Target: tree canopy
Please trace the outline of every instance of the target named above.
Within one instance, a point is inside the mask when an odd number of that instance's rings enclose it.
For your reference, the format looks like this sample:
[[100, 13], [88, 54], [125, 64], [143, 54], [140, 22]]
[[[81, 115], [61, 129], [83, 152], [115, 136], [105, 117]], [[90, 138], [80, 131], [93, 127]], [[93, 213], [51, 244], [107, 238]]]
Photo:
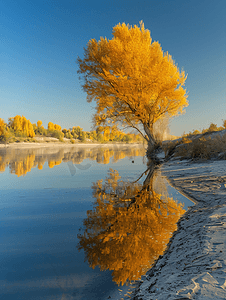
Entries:
[[180, 72], [178, 68], [169, 54], [163, 52], [159, 42], [152, 42], [150, 31], [144, 28], [143, 22], [140, 22], [140, 27], [127, 25], [125, 23], [116, 25], [113, 29], [113, 38], [109, 40], [106, 38], [101, 37], [99, 41], [91, 39], [84, 51], [84, 59], [78, 58], [79, 72], [84, 80], [82, 87], [87, 94], [87, 101], [96, 100], [96, 108], [95, 121], [97, 125], [108, 123], [129, 126], [138, 130], [142, 135], [151, 145], [155, 145], [155, 140], [153, 132], [153, 125], [166, 115], [173, 116], [183, 112], [183, 108], [188, 106], [186, 91], [183, 87], [186, 79], [185, 72]]
[[9, 127], [10, 127], [16, 132], [19, 134], [21, 134], [28, 137], [34, 137], [35, 135], [32, 124], [31, 124], [30, 120], [27, 119], [23, 116], [17, 115], [13, 118], [9, 118]]

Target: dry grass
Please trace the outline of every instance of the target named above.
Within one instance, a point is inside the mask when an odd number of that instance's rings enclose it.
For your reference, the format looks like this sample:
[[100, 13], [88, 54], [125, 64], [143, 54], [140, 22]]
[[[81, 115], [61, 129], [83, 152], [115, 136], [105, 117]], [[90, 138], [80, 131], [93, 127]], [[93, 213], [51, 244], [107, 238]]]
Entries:
[[[226, 159], [226, 134], [224, 134], [221, 138], [220, 135], [209, 137], [202, 136], [202, 137], [191, 140], [188, 139], [184, 140], [182, 138], [181, 144], [174, 147], [174, 157], [188, 158], [195, 159], [206, 159], [217, 158]], [[171, 151], [167, 150], [168, 152], [167, 154]], [[170, 149], [170, 146], [167, 147]]]
[[174, 152], [177, 146], [181, 144], [183, 142], [175, 141], [170, 141], [166, 143], [165, 142], [162, 146], [163, 151], [164, 149], [165, 157], [167, 158], [171, 156]]

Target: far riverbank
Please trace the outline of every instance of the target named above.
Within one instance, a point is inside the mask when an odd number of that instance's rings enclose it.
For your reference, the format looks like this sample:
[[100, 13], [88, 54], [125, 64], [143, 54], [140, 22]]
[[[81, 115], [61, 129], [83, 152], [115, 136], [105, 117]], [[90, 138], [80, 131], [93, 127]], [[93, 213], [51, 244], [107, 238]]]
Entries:
[[0, 148], [14, 148], [19, 149], [30, 148], [49, 147], [62, 147], [66, 148], [71, 147], [115, 147], [121, 147], [121, 146], [125, 147], [136, 146], [145, 147], [145, 145], [138, 143], [108, 143], [104, 144], [100, 143], [77, 143], [73, 144], [58, 142], [44, 142], [38, 143], [24, 142], [20, 142], [18, 143], [0, 144]]

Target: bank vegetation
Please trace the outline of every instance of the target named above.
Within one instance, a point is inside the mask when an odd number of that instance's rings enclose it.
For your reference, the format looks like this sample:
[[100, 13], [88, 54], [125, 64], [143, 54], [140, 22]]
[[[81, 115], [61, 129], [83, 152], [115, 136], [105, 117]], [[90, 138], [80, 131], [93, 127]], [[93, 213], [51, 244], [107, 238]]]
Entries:
[[23, 116], [17, 115], [14, 117], [9, 118], [7, 123], [2, 119], [0, 117], [0, 143], [5, 143], [5, 144], [17, 142], [51, 142], [55, 141], [62, 142], [67, 142], [72, 144], [79, 143], [106, 143], [110, 142], [135, 143], [142, 143], [143, 141], [142, 137], [138, 134], [130, 133], [126, 133], [120, 130], [115, 126], [111, 127], [109, 126], [97, 126], [95, 130], [91, 131], [85, 131], [79, 126], [73, 126], [72, 128], [66, 129], [67, 128], [62, 129], [60, 125], [49, 122], [47, 128], [44, 128], [40, 119], [37, 123], [31, 123], [30, 120]]
[[181, 138], [171, 141], [163, 142], [162, 149], [164, 150], [166, 159], [174, 157], [176, 159], [180, 158], [181, 159], [203, 160], [212, 159], [226, 159], [226, 120], [223, 120], [223, 126], [217, 127], [217, 125], [212, 122], [208, 128], [201, 131], [195, 130], [187, 134], [183, 134]]

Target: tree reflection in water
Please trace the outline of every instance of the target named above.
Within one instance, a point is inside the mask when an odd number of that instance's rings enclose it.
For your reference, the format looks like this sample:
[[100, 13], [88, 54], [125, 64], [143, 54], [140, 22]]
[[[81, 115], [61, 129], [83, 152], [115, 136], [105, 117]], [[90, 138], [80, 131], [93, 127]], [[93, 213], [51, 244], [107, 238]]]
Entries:
[[[78, 249], [84, 249], [86, 259], [93, 270], [97, 265], [102, 270], [112, 270], [113, 281], [120, 285], [139, 279], [152, 265], [157, 258], [162, 255], [172, 234], [177, 228], [176, 223], [184, 212], [183, 205], [168, 197], [165, 192], [163, 197], [157, 190], [156, 185], [157, 175], [153, 166], [145, 172], [146, 178], [143, 183], [121, 181], [118, 171], [110, 169], [107, 177], [104, 181], [100, 180], [93, 184], [93, 195], [95, 199], [93, 210], [87, 211], [87, 217], [83, 222], [84, 228], [84, 232], [78, 235], [79, 240]], [[162, 183], [161, 186], [164, 190]]]
[[101, 147], [102, 146], [88, 146], [83, 148], [74, 146], [75, 147], [63, 148], [56, 147], [29, 149], [0, 148], [0, 173], [5, 171], [9, 167], [11, 174], [16, 174], [18, 177], [27, 175], [27, 173], [37, 166], [39, 170], [42, 170], [46, 161], [50, 169], [63, 163], [68, 163], [69, 170], [72, 176], [75, 174], [75, 166], [81, 170], [87, 170], [92, 164], [87, 164], [84, 166], [80, 165], [84, 160], [88, 159], [91, 161], [95, 161], [100, 164], [108, 164], [110, 160], [114, 163], [126, 157], [131, 157], [144, 156], [146, 151], [144, 147], [135, 145], [125, 146], [121, 145], [121, 146], [114, 145]]

